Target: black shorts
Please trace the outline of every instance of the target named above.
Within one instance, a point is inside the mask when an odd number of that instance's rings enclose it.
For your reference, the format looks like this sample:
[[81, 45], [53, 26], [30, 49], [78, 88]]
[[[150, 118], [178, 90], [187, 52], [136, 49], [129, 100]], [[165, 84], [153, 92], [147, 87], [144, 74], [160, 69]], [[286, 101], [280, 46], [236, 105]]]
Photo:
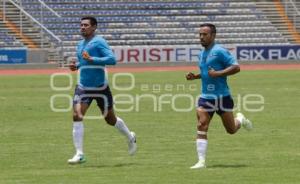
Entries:
[[94, 99], [96, 100], [98, 107], [102, 110], [100, 111], [104, 112], [104, 110], [110, 110], [113, 106], [113, 99], [111, 91], [108, 85], [103, 88], [102, 90], [101, 88], [96, 90], [87, 90], [77, 85], [75, 89], [75, 93], [73, 97], [73, 106], [76, 104], [80, 103], [84, 103], [90, 105]]
[[203, 108], [209, 113], [210, 117], [213, 117], [214, 113], [215, 112], [220, 115], [225, 112], [232, 112], [234, 105], [234, 104], [233, 100], [231, 96], [227, 96], [216, 99], [209, 99], [201, 98], [201, 96], [198, 100], [198, 107], [202, 107]]

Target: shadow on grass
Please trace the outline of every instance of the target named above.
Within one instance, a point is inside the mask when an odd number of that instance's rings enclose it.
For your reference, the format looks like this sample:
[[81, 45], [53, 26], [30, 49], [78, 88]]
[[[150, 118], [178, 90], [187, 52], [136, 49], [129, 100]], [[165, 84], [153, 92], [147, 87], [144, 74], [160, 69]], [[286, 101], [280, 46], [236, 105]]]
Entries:
[[209, 166], [206, 168], [242, 168], [249, 167], [247, 165], [243, 164], [216, 164], [214, 165]]
[[110, 165], [106, 164], [92, 165], [82, 165], [82, 167], [89, 168], [117, 168], [128, 167], [136, 165], [139, 165], [135, 163], [117, 163], [119, 164]]

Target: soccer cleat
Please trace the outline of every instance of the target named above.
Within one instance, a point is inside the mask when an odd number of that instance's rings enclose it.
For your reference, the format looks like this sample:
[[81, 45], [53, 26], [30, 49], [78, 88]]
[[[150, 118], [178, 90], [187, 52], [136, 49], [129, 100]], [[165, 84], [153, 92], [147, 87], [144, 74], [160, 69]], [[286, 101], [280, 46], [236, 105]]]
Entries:
[[136, 139], [135, 133], [133, 132], [131, 132], [131, 134], [133, 137], [128, 143], [128, 147], [129, 151], [128, 149], [129, 155], [133, 156], [136, 152], [137, 148]]
[[82, 154], [76, 154], [72, 157], [74, 158], [69, 159], [68, 162], [70, 164], [80, 164], [86, 162], [85, 156]]
[[244, 115], [241, 113], [237, 113], [237, 118], [241, 120], [241, 124], [243, 128], [244, 128], [248, 131], [252, 130], [253, 128], [252, 122], [248, 119], [246, 119]]
[[206, 160], [200, 160], [193, 166], [189, 168], [192, 169], [197, 169], [206, 168], [205, 161]]

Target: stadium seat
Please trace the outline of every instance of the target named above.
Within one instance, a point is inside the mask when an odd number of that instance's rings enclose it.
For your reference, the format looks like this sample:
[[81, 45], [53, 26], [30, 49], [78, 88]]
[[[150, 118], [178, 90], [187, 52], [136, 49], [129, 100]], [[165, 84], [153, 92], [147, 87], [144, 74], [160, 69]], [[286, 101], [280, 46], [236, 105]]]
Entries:
[[273, 25], [268, 19], [260, 15], [263, 13], [256, 6], [255, 2], [243, 0], [241, 1], [234, 1], [214, 0], [210, 1], [204, 0], [118, 0], [111, 1], [105, 0], [44, 0], [45, 3], [63, 17], [60, 21], [49, 12], [44, 12], [43, 17], [41, 17], [39, 5], [36, 1], [28, 0], [23, 0], [22, 3], [25, 10], [42, 22], [50, 30], [64, 40], [64, 46], [67, 55], [75, 51], [76, 42], [80, 39], [79, 24], [80, 18], [85, 15], [89, 15], [96, 16], [99, 22], [98, 31], [112, 46], [125, 45], [184, 45], [199, 44], [199, 40], [197, 32], [198, 28], [201, 23], [210, 22], [216, 24], [218, 29], [217, 41], [224, 44], [268, 44], [272, 45], [289, 43]]

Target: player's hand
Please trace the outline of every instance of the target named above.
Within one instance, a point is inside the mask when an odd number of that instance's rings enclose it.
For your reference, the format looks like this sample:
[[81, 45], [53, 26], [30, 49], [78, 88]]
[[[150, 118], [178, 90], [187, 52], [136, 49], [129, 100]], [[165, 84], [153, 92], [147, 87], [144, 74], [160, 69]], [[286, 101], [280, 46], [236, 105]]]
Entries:
[[84, 51], [82, 54], [83, 59], [88, 60], [86, 61], [92, 62], [92, 58], [91, 57], [87, 51]]
[[197, 77], [196, 76], [194, 73], [190, 72], [187, 74], [186, 75], [186, 79], [189, 80], [193, 80]]
[[209, 76], [214, 78], [215, 77], [219, 77], [220, 76], [220, 72], [216, 71], [211, 67], [209, 67], [208, 74]]
[[73, 62], [72, 60], [68, 66], [71, 71], [76, 71], [77, 69], [76, 63], [73, 59]]

